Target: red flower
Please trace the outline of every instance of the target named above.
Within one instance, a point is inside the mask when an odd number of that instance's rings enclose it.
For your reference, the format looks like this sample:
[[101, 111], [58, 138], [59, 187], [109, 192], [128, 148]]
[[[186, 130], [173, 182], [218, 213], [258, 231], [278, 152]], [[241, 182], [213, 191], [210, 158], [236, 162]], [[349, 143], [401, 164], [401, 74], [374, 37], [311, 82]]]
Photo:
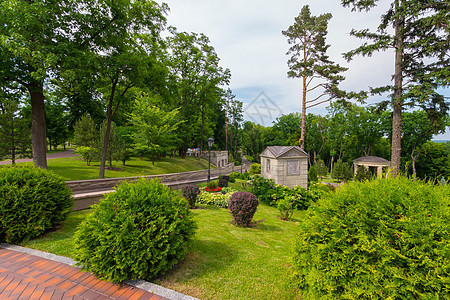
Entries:
[[216, 189], [211, 189], [207, 187], [205, 187], [205, 191], [210, 192], [217, 192], [222, 190], [222, 187], [214, 188]]

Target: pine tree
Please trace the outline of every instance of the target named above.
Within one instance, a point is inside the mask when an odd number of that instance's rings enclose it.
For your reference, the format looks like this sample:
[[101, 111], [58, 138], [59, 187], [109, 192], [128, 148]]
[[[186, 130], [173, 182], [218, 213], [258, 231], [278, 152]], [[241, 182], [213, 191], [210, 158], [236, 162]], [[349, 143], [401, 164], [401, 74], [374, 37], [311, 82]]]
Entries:
[[[338, 74], [348, 69], [332, 62], [326, 54], [327, 49], [331, 46], [325, 43], [325, 39], [327, 34], [328, 21], [332, 18], [332, 14], [323, 14], [317, 17], [312, 16], [308, 5], [304, 5], [299, 15], [295, 18], [295, 22], [287, 30], [282, 32], [288, 39], [288, 43], [292, 45], [287, 54], [292, 55], [288, 62], [289, 67], [288, 78], [301, 78], [303, 86], [302, 103], [301, 145], [300, 147], [305, 150], [305, 135], [306, 113], [307, 109], [331, 100], [338, 95], [337, 84], [345, 78]], [[320, 91], [318, 96], [315, 95], [313, 99], [307, 99], [307, 94], [316, 90]]]
[[[413, 0], [392, 0], [389, 8], [383, 16], [376, 32], [371, 32], [367, 29], [359, 30], [352, 30], [351, 35], [370, 41], [345, 54], [346, 59], [350, 60], [356, 55], [370, 56], [375, 52], [393, 49], [395, 57], [394, 83], [392, 85], [370, 89], [370, 94], [392, 93], [392, 100], [382, 103], [385, 106], [389, 104], [393, 107], [392, 150], [393, 175], [397, 175], [400, 168], [401, 154], [402, 119], [401, 118], [402, 110], [406, 107], [418, 106], [425, 110], [431, 118], [442, 118], [447, 114], [449, 103], [438, 91], [438, 87], [448, 87], [450, 80], [450, 57], [449, 53], [450, 45], [449, 29], [450, 11], [450, 2], [446, 0], [429, 0], [425, 1]], [[369, 10], [377, 5], [378, 0], [341, 0], [342, 4], [355, 10]], [[389, 32], [390, 27], [394, 27], [394, 33]]]

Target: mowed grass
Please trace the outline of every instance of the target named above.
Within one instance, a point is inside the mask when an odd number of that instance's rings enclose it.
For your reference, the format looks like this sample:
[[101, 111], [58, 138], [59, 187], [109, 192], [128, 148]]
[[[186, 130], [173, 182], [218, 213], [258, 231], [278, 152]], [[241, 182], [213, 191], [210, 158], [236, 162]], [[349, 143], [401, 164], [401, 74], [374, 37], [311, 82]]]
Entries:
[[[138, 176], [147, 175], [155, 175], [203, 170], [208, 168], [208, 163], [206, 160], [189, 157], [183, 159], [179, 157], [173, 158], [161, 158], [156, 160], [153, 166], [151, 160], [145, 159], [133, 158], [123, 166], [121, 162], [113, 162], [113, 167], [119, 170], [105, 170], [105, 178], [117, 178]], [[71, 157], [67, 158], [50, 159], [47, 161], [49, 170], [62, 177], [64, 181], [98, 179], [99, 174], [100, 162], [91, 162], [90, 166], [87, 166], [85, 161], [80, 157]], [[17, 165], [33, 164], [31, 162], [27, 163], [21, 163]]]
[[[209, 206], [202, 206], [192, 211], [198, 227], [190, 249], [186, 258], [167, 273], [152, 281], [157, 284], [200, 299], [300, 299], [295, 290], [289, 284], [289, 260], [291, 253], [291, 249], [299, 224], [305, 215], [305, 211], [295, 211], [292, 221], [283, 221], [278, 218], [278, 210], [261, 203], [253, 220], [265, 220], [252, 228], [240, 228], [233, 225], [228, 210]], [[46, 234], [42, 237], [22, 244], [23, 246], [73, 258], [73, 250], [74, 246], [72, 238], [77, 226], [91, 211], [71, 212], [61, 228]]]

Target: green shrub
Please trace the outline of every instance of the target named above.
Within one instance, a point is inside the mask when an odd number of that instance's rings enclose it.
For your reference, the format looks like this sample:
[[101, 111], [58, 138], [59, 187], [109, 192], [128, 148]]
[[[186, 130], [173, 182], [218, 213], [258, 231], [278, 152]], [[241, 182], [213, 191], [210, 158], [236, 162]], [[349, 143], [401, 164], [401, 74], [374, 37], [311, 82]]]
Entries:
[[251, 165], [249, 170], [248, 172], [250, 176], [258, 174], [261, 174], [261, 165], [256, 163], [255, 163]]
[[218, 188], [218, 181], [211, 181], [207, 183], [207, 187], [211, 190]]
[[193, 208], [195, 207], [195, 203], [197, 198], [197, 195], [200, 194], [200, 190], [198, 186], [196, 185], [191, 184], [184, 187], [183, 186], [182, 193], [183, 197], [188, 200], [189, 204], [190, 207]]
[[308, 182], [316, 182], [318, 181], [318, 177], [316, 169], [314, 166], [311, 166], [308, 172]]
[[76, 154], [77, 153], [80, 154], [82, 158], [86, 161], [87, 165], [89, 166], [91, 162], [95, 155], [94, 153], [95, 151], [90, 147], [84, 146], [80, 146], [75, 149]]
[[358, 182], [346, 184], [341, 190], [321, 198], [309, 213], [309, 217], [302, 223], [294, 245], [293, 262], [293, 278], [304, 299], [446, 299], [450, 292], [450, 258], [449, 254], [450, 210], [449, 204], [450, 194], [450, 187], [437, 187], [430, 183], [422, 183], [404, 178], [389, 178], [360, 183]]
[[48, 171], [33, 167], [8, 167], [0, 167], [0, 242], [17, 243], [34, 238], [42, 234], [56, 224], [64, 220], [66, 216], [71, 210], [73, 205], [73, 201], [70, 190], [61, 178]]
[[233, 194], [237, 191], [230, 188], [228, 187], [221, 190], [223, 191], [220, 192], [212, 193], [206, 192], [204, 191], [200, 193], [197, 199], [197, 203], [208, 205], [212, 205], [221, 208], [227, 208], [229, 204], [229, 200], [232, 194]]
[[370, 180], [374, 178], [373, 174], [371, 173], [369, 169], [363, 166], [359, 166], [357, 170], [357, 172], [354, 179], [357, 181], [359, 181]]
[[348, 164], [349, 163], [344, 162], [343, 163], [341, 159], [338, 159], [334, 165], [332, 176], [333, 179], [340, 180], [344, 180], [346, 181], [352, 178], [353, 176], [352, 170]]
[[248, 180], [250, 179], [249, 173], [247, 172], [242, 173], [238, 172], [233, 172], [229, 175], [230, 179], [229, 182], [235, 182], [235, 179]]
[[251, 190], [254, 195], [262, 202], [268, 205], [271, 205], [273, 200], [274, 200], [272, 196], [274, 192], [275, 183], [274, 183], [273, 179], [266, 179], [259, 175], [254, 175], [252, 178], [252, 186]]
[[230, 177], [225, 175], [220, 177], [218, 182], [218, 186], [223, 188], [224, 187], [228, 187], [229, 178]]
[[256, 162], [255, 158], [254, 157], [249, 155], [245, 155], [245, 157], [248, 161], [252, 162]]
[[280, 213], [280, 218], [283, 220], [290, 220], [296, 207], [296, 202], [297, 200], [295, 196], [291, 195], [286, 195], [285, 197], [278, 200], [277, 203], [277, 208], [279, 209]]
[[257, 209], [259, 202], [255, 195], [251, 193], [247, 192], [236, 192], [230, 197], [229, 206], [229, 211], [233, 219], [233, 223], [241, 227], [248, 227], [251, 223], [253, 217]]
[[117, 187], [115, 193], [110, 193], [99, 203], [93, 206], [93, 213], [80, 224], [74, 237], [75, 252], [75, 259], [84, 269], [94, 273], [104, 279], [119, 283], [127, 279], [145, 279], [149, 280], [160, 274], [164, 273], [171, 268], [186, 255], [188, 248], [188, 241], [192, 238], [196, 226], [193, 220], [185, 199], [178, 197], [166, 186], [156, 180], [150, 181], [143, 179], [133, 183], [124, 182]]

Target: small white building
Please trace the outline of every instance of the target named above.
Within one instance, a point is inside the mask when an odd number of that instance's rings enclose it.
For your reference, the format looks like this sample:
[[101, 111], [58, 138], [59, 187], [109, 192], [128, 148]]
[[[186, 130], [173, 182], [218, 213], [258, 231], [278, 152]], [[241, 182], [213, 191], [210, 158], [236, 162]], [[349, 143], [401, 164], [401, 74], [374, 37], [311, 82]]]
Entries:
[[304, 188], [308, 188], [308, 165], [309, 155], [298, 146], [268, 146], [261, 154], [261, 175], [265, 178], [269, 178], [273, 179], [275, 183], [292, 188], [296, 185], [300, 186]]

